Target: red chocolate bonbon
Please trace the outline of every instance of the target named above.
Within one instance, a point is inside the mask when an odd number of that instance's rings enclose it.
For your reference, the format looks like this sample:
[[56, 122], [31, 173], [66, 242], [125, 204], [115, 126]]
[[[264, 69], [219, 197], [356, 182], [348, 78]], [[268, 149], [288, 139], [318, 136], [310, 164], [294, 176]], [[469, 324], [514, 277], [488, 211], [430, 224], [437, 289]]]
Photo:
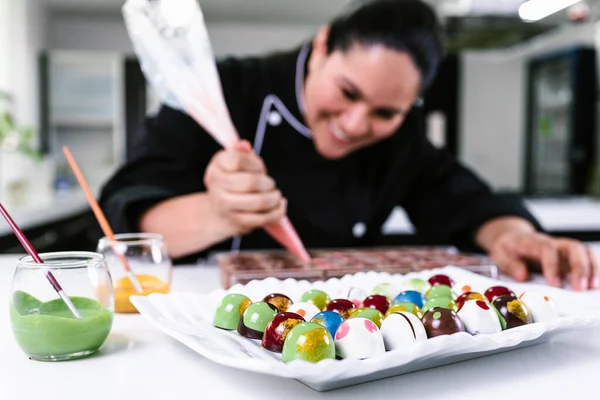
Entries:
[[373, 308], [377, 309], [379, 311], [384, 315], [392, 304], [390, 299], [382, 295], [371, 295], [363, 300], [362, 307]]
[[325, 309], [327, 311], [331, 311], [336, 312], [342, 315], [344, 319], [348, 319], [352, 311], [356, 308], [355, 303], [347, 299], [335, 299], [328, 303]]
[[446, 275], [440, 274], [430, 277], [428, 281], [431, 286], [441, 285], [445, 285], [451, 288], [454, 284], [454, 282], [451, 278]]
[[285, 312], [278, 314], [271, 320], [267, 326], [262, 339], [261, 344], [262, 347], [273, 352], [282, 353], [284, 343], [288, 334], [293, 328], [295, 326], [302, 322], [306, 322], [303, 317], [295, 313]]
[[504, 286], [495, 286], [488, 288], [484, 293], [484, 295], [490, 303], [494, 301], [494, 299], [501, 296], [508, 295], [512, 297], [516, 297], [515, 293], [511, 290]]

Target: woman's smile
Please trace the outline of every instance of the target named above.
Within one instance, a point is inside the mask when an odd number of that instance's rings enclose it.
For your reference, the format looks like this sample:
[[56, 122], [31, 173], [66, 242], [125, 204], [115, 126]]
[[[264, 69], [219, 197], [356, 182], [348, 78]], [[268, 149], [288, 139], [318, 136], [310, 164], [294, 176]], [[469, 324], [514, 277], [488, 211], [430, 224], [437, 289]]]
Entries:
[[361, 141], [361, 138], [365, 138], [363, 136], [356, 138], [354, 138], [344, 132], [337, 122], [331, 119], [328, 124], [328, 129], [333, 139], [343, 145], [347, 145], [352, 143]]

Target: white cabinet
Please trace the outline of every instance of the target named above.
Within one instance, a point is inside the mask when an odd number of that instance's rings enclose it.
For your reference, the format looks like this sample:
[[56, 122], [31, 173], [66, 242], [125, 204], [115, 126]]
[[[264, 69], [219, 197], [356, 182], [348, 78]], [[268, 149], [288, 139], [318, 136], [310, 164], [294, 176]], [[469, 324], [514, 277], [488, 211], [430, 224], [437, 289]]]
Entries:
[[[68, 145], [86, 177], [93, 189], [97, 190], [124, 160], [126, 140], [125, 136], [124, 75], [124, 56], [116, 53], [69, 51], [52, 51], [45, 55], [45, 61], [41, 63], [42, 73], [46, 78], [43, 84], [45, 88], [45, 103], [42, 107], [44, 137], [47, 149], [55, 160], [57, 178], [64, 174], [71, 175], [63, 154], [62, 147]], [[76, 181], [71, 177], [70, 181], [77, 186]]]

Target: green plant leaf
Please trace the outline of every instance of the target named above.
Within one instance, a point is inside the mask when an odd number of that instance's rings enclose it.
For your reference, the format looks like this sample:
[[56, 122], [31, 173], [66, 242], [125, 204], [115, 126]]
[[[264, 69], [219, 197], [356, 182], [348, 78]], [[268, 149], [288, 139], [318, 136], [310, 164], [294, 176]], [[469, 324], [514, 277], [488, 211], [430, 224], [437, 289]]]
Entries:
[[7, 112], [4, 112], [2, 116], [3, 123], [5, 124], [7, 130], [8, 129], [14, 129], [14, 120], [11, 114]]
[[0, 115], [0, 137], [5, 138], [11, 131], [14, 127], [12, 125], [11, 120], [12, 120], [8, 113], [4, 113]]
[[22, 132], [22, 138], [26, 140], [27, 141], [29, 141], [33, 139], [34, 135], [33, 129], [29, 128], [25, 128]]
[[35, 149], [32, 143], [35, 138], [35, 133], [33, 129], [29, 127], [16, 127], [12, 116], [7, 112], [0, 114], [0, 147], [2, 146], [2, 142], [10, 135], [17, 134], [19, 139], [19, 144], [17, 150], [20, 153], [27, 156], [36, 161], [39, 161], [43, 159], [43, 155], [39, 150]]

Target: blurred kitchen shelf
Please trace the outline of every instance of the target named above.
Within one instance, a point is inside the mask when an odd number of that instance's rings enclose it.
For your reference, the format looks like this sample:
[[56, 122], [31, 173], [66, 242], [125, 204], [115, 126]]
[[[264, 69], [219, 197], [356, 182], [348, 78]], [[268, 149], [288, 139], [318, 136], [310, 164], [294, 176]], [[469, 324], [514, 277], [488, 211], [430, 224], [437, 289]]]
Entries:
[[53, 117], [50, 121], [50, 125], [56, 128], [82, 128], [87, 129], [110, 130], [114, 129], [114, 121], [110, 119], [94, 117], [77, 116], [75, 117]]

